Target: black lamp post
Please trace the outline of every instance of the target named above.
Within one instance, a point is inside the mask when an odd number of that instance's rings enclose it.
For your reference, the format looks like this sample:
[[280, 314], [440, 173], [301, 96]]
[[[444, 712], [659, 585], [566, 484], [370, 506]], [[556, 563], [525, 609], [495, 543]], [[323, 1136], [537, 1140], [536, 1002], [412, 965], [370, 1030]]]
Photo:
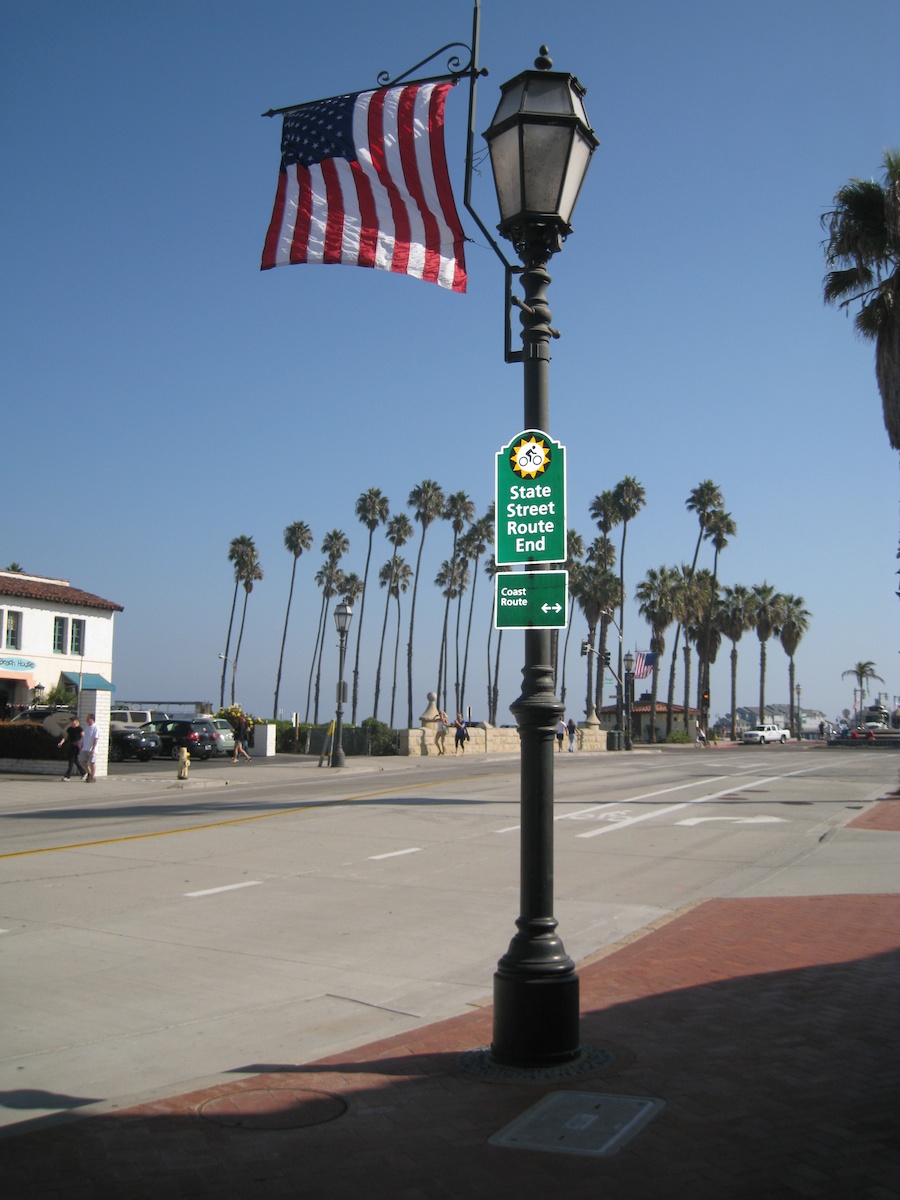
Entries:
[[[564, 708], [555, 694], [549, 629], [526, 629], [522, 694], [510, 707], [518, 723], [521, 749], [520, 913], [515, 934], [494, 975], [494, 1022], [491, 1055], [496, 1062], [519, 1067], [552, 1066], [579, 1056], [579, 978], [557, 932], [553, 911], [553, 733]], [[516, 301], [521, 313], [524, 374], [524, 429], [550, 432], [548, 371], [550, 338], [559, 335], [550, 326], [551, 314], [546, 299], [548, 261], [571, 231], [570, 218], [597, 141], [589, 125], [583, 104], [584, 89], [572, 75], [552, 71], [545, 46], [534, 67], [501, 86], [501, 101], [486, 133], [501, 215], [498, 231], [512, 243], [521, 261], [524, 302]]]
[[625, 722], [624, 745], [626, 751], [633, 750], [632, 723], [633, 697], [634, 691], [634, 667], [635, 659], [632, 651], [627, 651], [623, 659], [624, 666], [625, 714]]
[[351, 603], [343, 601], [335, 607], [334, 618], [339, 638], [339, 675], [336, 698], [337, 702], [333, 738], [331, 767], [345, 767], [345, 756], [342, 743], [342, 730], [343, 704], [346, 697], [346, 684], [344, 680], [344, 671], [347, 635], [352, 621], [353, 609]]

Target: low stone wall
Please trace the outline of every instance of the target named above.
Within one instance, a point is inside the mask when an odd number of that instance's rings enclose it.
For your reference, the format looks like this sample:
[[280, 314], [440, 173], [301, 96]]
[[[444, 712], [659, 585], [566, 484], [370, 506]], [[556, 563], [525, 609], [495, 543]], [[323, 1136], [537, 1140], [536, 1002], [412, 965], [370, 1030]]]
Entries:
[[0, 759], [0, 773], [5, 773], [59, 776], [65, 774], [66, 760], [11, 759], [9, 759], [11, 758]]
[[[520, 747], [518, 728], [469, 727], [469, 739], [466, 745], [466, 753], [481, 754], [518, 754]], [[401, 730], [399, 734], [399, 755], [417, 757], [438, 756], [433, 727]], [[580, 728], [576, 735], [576, 751], [605, 752], [607, 748], [606, 731], [596, 728]], [[452, 754], [455, 749], [455, 735], [452, 727], [445, 737], [445, 751]], [[568, 736], [564, 741], [564, 751], [568, 749]]]

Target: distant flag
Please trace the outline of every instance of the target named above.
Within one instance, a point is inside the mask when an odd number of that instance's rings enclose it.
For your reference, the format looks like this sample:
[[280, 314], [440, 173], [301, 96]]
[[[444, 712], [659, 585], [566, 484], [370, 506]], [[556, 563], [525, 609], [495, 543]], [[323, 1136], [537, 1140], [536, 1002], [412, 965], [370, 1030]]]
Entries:
[[657, 656], [656, 652], [646, 653], [637, 652], [635, 656], [634, 677], [637, 679], [644, 679], [650, 676], [656, 664]]
[[400, 85], [315, 101], [287, 112], [284, 116], [281, 165], [274, 208], [263, 251], [261, 269], [297, 263], [332, 263], [361, 266], [406, 274], [458, 292], [465, 292], [464, 235], [453, 200], [444, 148], [444, 108], [451, 81]]

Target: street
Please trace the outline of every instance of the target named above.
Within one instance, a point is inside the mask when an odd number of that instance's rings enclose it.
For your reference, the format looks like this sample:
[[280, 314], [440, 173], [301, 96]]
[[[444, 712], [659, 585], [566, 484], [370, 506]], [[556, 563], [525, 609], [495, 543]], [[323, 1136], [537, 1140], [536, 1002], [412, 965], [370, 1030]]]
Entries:
[[[106, 1111], [201, 1080], [264, 1070], [267, 1064], [301, 1063], [490, 1002], [493, 970], [514, 931], [518, 907], [518, 759], [450, 757], [441, 760], [353, 759], [344, 771], [318, 769], [314, 760], [259, 760], [233, 768], [228, 760], [195, 765], [187, 785], [177, 784], [174, 763], [122, 764], [94, 787], [12, 776], [0, 776], [0, 930], [6, 1031], [0, 1063], [0, 1125], [68, 1111]], [[898, 866], [894, 842], [843, 827], [864, 808], [896, 788], [896, 754], [774, 746], [719, 749], [668, 748], [604, 755], [555, 754], [555, 913], [568, 954], [580, 961], [703, 899], [895, 892]]]

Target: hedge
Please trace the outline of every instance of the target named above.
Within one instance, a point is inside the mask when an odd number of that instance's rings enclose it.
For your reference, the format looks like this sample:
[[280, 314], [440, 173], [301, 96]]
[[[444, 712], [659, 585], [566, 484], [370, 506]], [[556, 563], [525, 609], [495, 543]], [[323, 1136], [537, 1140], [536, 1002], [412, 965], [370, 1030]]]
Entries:
[[0, 722], [0, 758], [18, 759], [22, 760], [67, 761], [68, 755], [66, 748], [57, 746], [57, 739], [45, 731], [41, 725], [28, 722]]

